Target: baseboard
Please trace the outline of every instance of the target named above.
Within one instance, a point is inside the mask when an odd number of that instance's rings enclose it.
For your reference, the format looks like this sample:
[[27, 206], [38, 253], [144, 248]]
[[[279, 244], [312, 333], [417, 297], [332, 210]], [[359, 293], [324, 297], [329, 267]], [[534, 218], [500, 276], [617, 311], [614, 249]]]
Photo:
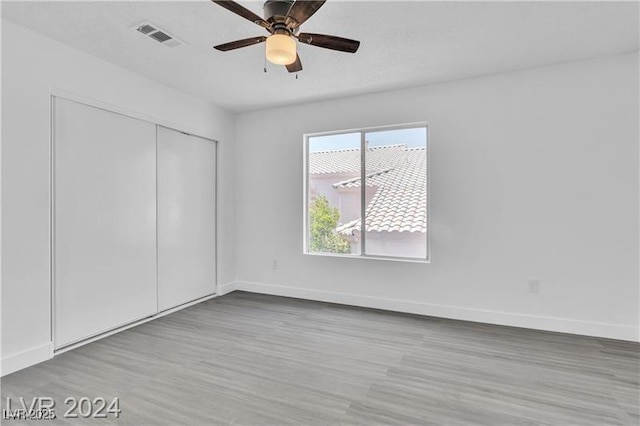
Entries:
[[218, 286], [217, 296], [221, 296], [230, 293], [236, 290], [236, 287], [237, 283], [235, 282], [227, 282], [229, 283], [222, 284]]
[[474, 309], [453, 306], [430, 304], [404, 300], [382, 298], [299, 288], [260, 283], [239, 281], [234, 283], [234, 290], [297, 298], [385, 310], [452, 319], [550, 331], [605, 338], [638, 342], [640, 341], [638, 328], [623, 325], [575, 320], [571, 319], [537, 316], [514, 313]]
[[52, 344], [48, 342], [48, 343], [2, 358], [0, 369], [0, 376], [5, 376], [12, 373], [27, 367], [34, 365], [52, 358], [53, 354]]

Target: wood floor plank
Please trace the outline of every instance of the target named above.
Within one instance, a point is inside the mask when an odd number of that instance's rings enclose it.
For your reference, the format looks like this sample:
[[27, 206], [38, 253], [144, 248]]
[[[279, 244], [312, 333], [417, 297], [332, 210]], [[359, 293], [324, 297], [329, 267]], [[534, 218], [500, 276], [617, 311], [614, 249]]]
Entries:
[[[189, 424], [230, 425], [640, 425], [640, 344], [634, 343], [410, 315], [273, 296], [234, 292], [127, 330], [60, 355], [51, 360], [5, 377], [0, 381], [3, 409], [7, 399], [49, 396], [57, 401], [58, 424], [92, 424], [88, 420], [62, 419], [65, 397], [120, 397], [122, 417], [103, 420], [98, 424], [162, 425]], [[6, 424], [34, 424], [13, 420]]]

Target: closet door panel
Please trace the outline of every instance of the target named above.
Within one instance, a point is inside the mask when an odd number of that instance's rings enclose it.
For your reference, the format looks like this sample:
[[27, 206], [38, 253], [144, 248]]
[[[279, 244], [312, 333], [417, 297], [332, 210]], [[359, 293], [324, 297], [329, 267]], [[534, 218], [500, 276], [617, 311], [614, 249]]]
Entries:
[[156, 126], [150, 123], [55, 97], [54, 122], [54, 338], [56, 348], [72, 343], [154, 314], [157, 310], [156, 261]]
[[158, 305], [160, 311], [168, 309], [211, 294], [215, 293], [216, 273], [216, 147], [214, 142], [182, 133], [159, 126], [158, 131]]

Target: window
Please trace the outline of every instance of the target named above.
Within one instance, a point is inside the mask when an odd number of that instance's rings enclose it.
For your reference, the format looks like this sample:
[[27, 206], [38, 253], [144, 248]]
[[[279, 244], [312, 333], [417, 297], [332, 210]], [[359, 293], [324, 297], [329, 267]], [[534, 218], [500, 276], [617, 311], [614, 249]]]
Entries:
[[305, 252], [309, 254], [324, 254], [424, 261], [428, 260], [428, 187], [427, 183], [428, 167], [428, 129], [426, 124], [413, 124], [399, 126], [305, 135]]

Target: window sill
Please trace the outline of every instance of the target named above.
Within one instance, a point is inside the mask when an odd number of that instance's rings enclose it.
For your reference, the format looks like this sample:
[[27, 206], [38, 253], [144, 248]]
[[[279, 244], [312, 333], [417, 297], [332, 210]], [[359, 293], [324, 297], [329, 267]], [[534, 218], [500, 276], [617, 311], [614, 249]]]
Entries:
[[353, 259], [376, 260], [410, 263], [428, 264], [432, 263], [430, 259], [417, 259], [397, 257], [378, 256], [374, 256], [368, 255], [367, 256], [347, 254], [318, 253], [307, 252], [303, 252], [303, 254], [308, 256], [327, 257], [336, 258]]

